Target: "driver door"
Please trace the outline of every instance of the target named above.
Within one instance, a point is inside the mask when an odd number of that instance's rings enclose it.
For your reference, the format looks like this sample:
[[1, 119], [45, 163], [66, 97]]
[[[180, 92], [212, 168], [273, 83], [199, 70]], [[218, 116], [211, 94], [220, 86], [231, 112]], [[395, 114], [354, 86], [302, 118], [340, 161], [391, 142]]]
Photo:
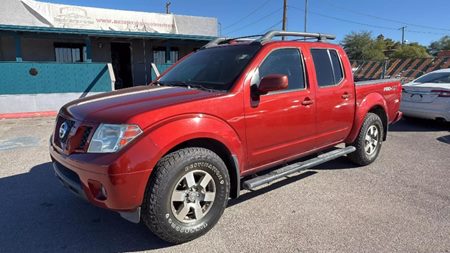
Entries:
[[305, 71], [303, 58], [299, 48], [295, 47], [288, 48], [277, 48], [273, 49], [267, 48], [268, 52], [256, 71], [255, 77], [250, 81], [252, 86], [258, 85], [261, 79], [270, 74], [280, 74], [288, 76], [288, 88], [284, 90], [273, 92], [256, 97], [250, 95], [250, 103], [246, 104], [245, 110], [245, 114], [247, 145], [249, 166], [252, 170], [279, 161], [286, 160], [300, 154], [314, 149], [315, 145], [315, 111], [314, 94], [311, 90], [305, 78]]

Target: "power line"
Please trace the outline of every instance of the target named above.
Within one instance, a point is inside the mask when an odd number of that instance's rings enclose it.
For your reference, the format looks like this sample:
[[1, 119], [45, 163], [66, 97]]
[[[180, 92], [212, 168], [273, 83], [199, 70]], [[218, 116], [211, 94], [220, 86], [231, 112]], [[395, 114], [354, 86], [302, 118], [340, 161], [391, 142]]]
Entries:
[[[396, 30], [396, 28], [388, 27], [384, 26], [374, 25], [369, 24], [356, 21], [354, 21], [337, 17], [333, 16], [325, 15], [317, 12], [311, 11], [307, 11], [310, 13], [320, 16], [328, 18], [333, 19], [344, 22], [356, 24], [365, 26], [383, 29], [394, 30]], [[290, 5], [289, 7], [298, 11], [305, 11], [303, 10], [305, 9], [294, 6], [292, 6]]]
[[261, 34], [270, 30], [276, 27], [282, 23], [282, 21], [278, 21], [278, 22], [269, 27], [265, 29], [260, 32], [259, 33]]
[[263, 16], [257, 20], [246, 25], [242, 27], [240, 27], [234, 30], [227, 32], [227, 34], [231, 34], [235, 32], [239, 31], [253, 25], [258, 23], [262, 21], [268, 17], [273, 15], [280, 11], [281, 11], [282, 8], [281, 7], [270, 13], [268, 14]]
[[[370, 24], [342, 18], [337, 17], [323, 14], [313, 11], [307, 11], [310, 13], [319, 16], [344, 22], [349, 23], [360, 25], [370, 27], [387, 30], [398, 30], [398, 28], [383, 26]], [[424, 31], [408, 30], [408, 32], [415, 33], [422, 33], [438, 35], [446, 35], [448, 34], [442, 33], [428, 32]], [[305, 9], [294, 6], [289, 6], [289, 7], [298, 11], [305, 11], [303, 10]]]
[[235, 22], [223, 28], [224, 30], [234, 26], [244, 20], [251, 16], [261, 9], [271, 1], [272, 0], [268, 0], [266, 1], [262, 4], [249, 13], [245, 16], [241, 18]]
[[328, 5], [329, 5], [334, 8], [340, 9], [348, 12], [367, 17], [369, 17], [394, 23], [402, 24], [404, 25], [418, 27], [426, 29], [437, 30], [446, 31], [450, 31], [450, 29], [428, 26], [417, 24], [402, 21], [388, 18], [386, 18], [370, 14], [357, 11], [346, 8], [339, 6], [333, 4], [328, 1], [326, 1]]

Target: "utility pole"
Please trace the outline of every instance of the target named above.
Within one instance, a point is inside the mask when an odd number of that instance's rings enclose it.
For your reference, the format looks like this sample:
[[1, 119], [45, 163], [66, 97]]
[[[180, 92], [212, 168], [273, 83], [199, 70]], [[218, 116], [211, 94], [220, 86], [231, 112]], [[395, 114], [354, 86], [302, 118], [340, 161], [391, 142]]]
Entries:
[[169, 8], [171, 4], [171, 3], [169, 0], [168, 3], [167, 1], [165, 5], [166, 9], [166, 14], [170, 14], [170, 9]]
[[305, 6], [304, 21], [304, 31], [306, 34], [307, 30], [307, 14], [308, 4], [308, 0], [305, 0]]
[[283, 31], [286, 31], [287, 19], [287, 0], [284, 0], [283, 7], [283, 13], [282, 28]]
[[398, 29], [402, 31], [402, 37], [401, 44], [403, 45], [405, 41], [405, 30], [407, 27], [408, 26], [404, 26]]
[[[283, 5], [283, 13], [282, 26], [282, 30], [285, 31], [286, 31], [287, 23], [287, 0], [284, 0]], [[282, 40], [285, 40], [285, 38], [283, 35]]]

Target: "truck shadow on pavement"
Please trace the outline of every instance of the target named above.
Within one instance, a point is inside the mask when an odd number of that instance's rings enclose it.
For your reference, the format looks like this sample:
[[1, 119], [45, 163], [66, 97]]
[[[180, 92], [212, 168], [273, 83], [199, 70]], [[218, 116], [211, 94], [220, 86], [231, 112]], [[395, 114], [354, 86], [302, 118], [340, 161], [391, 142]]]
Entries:
[[421, 119], [410, 118], [406, 119], [403, 119], [398, 122], [394, 124], [389, 126], [389, 131], [398, 132], [429, 132], [446, 131], [450, 131], [450, 123], [443, 122], [439, 122], [434, 120], [429, 120]]
[[[325, 172], [327, 170], [337, 170], [354, 169], [358, 169], [358, 166], [348, 161], [346, 157], [341, 157], [336, 159], [317, 166], [298, 174], [294, 174], [266, 186], [262, 186], [262, 187], [254, 191], [241, 191], [240, 197], [236, 199], [230, 199], [227, 207], [231, 207], [239, 204], [246, 201], [282, 187], [289, 184], [305, 179], [316, 174], [321, 171]], [[307, 159], [307, 157], [303, 159]]]
[[445, 135], [447, 136], [442, 136], [436, 139], [439, 141], [443, 143], [450, 144], [450, 135]]
[[[77, 252], [114, 252], [137, 251], [166, 248], [172, 245], [161, 240], [154, 235], [142, 224], [133, 224], [123, 219], [116, 213], [96, 207], [78, 198], [63, 187], [54, 176], [51, 163], [47, 162], [33, 167], [29, 172], [8, 177], [0, 178], [0, 226], [2, 230], [0, 234], [0, 252], [50, 252], [54, 251]], [[341, 158], [324, 164], [303, 173], [293, 175], [255, 191], [246, 192], [237, 199], [230, 200], [228, 207], [235, 205], [286, 185], [313, 175], [319, 170], [346, 169], [355, 168], [345, 158]]]
[[145, 250], [163, 248], [171, 245], [154, 236], [143, 224], [134, 224], [124, 220], [116, 213], [95, 207], [78, 198], [63, 187], [54, 176], [51, 163], [45, 163], [33, 167], [28, 173], [0, 178], [0, 225], [1, 229], [0, 238], [0, 252], [47, 252], [58, 251], [81, 252], [116, 252]]

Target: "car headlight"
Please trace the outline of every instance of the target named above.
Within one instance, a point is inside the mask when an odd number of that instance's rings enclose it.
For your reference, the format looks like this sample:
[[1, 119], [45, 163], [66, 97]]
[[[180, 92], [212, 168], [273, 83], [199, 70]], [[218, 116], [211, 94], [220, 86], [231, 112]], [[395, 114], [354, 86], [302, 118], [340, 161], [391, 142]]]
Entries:
[[112, 153], [120, 150], [143, 132], [137, 125], [129, 125], [121, 124], [123, 125], [115, 124], [101, 124], [96, 130], [89, 144], [88, 153]]

